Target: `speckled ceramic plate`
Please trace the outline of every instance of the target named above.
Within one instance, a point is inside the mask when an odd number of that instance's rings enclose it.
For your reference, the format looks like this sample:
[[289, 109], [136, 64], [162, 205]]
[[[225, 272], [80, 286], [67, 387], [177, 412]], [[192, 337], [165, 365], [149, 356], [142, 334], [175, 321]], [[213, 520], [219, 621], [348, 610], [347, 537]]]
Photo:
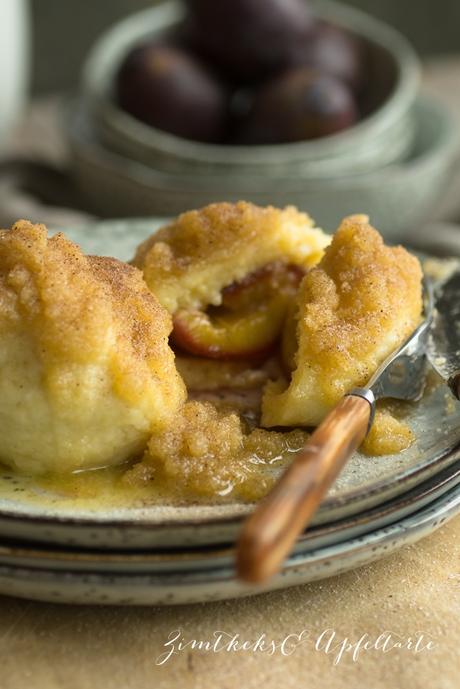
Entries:
[[[113, 549], [143, 549], [155, 547], [195, 547], [199, 545], [232, 543], [240, 526], [241, 518], [251, 510], [251, 505], [234, 503], [218, 505], [193, 505], [181, 506], [150, 504], [145, 500], [127, 504], [116, 499], [104, 500], [98, 496], [77, 501], [58, 492], [41, 488], [32, 480], [3, 472], [0, 476], [0, 536], [66, 545]], [[417, 439], [411, 448], [400, 454], [375, 458], [355, 454], [331, 490], [316, 516], [314, 525], [329, 524], [369, 510], [407, 492], [452, 465], [458, 458], [457, 448], [460, 443], [460, 404], [454, 402], [445, 388], [431, 380], [424, 398], [418, 403], [411, 406], [405, 419], [412, 428]], [[132, 256], [136, 245], [162, 224], [157, 220], [107, 222], [67, 232], [86, 252], [111, 255], [127, 260]]]
[[[174, 564], [161, 568], [152, 556], [136, 556], [128, 569], [127, 562], [133, 556], [119, 555], [119, 565], [111, 571], [101, 571], [97, 563], [91, 561], [91, 554], [85, 566], [81, 568], [81, 555], [69, 560], [67, 567], [55, 567], [53, 562], [43, 562], [41, 567], [27, 565], [23, 554], [8, 564], [0, 564], [0, 593], [38, 600], [84, 604], [153, 605], [201, 602], [238, 597], [301, 584], [335, 575], [381, 558], [406, 545], [413, 543], [434, 531], [460, 511], [460, 484], [415, 513], [394, 523], [361, 536], [353, 537], [341, 543], [297, 552], [286, 561], [281, 573], [262, 587], [246, 585], [236, 581], [230, 552], [211, 553], [193, 566], [179, 566]], [[188, 556], [183, 554], [181, 564]]]
[[[118, 572], [148, 571], [171, 572], [230, 566], [233, 560], [233, 546], [211, 546], [172, 550], [151, 549], [126, 552], [63, 547], [52, 547], [24, 542], [4, 541], [0, 540], [0, 565], [14, 565], [41, 569], [47, 568], [77, 571]], [[349, 540], [396, 522], [432, 503], [460, 483], [460, 458], [455, 464], [406, 493], [377, 507], [331, 524], [313, 527], [309, 530], [307, 538], [299, 539], [294, 553], [304, 553]]]

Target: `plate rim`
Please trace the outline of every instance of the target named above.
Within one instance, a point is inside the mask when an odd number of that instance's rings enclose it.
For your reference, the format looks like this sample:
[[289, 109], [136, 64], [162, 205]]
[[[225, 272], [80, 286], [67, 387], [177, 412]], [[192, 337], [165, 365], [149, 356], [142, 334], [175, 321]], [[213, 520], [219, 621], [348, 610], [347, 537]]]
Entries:
[[[0, 534], [2, 521], [22, 521], [27, 523], [64, 525], [84, 527], [111, 528], [135, 527], [137, 529], [160, 530], [167, 528], [195, 528], [199, 526], [207, 526], [211, 524], [224, 525], [243, 521], [258, 502], [245, 503], [234, 503], [249, 509], [238, 515], [208, 515], [202, 516], [198, 519], [184, 519], [180, 521], [165, 519], [160, 522], [150, 522], [148, 518], [134, 519], [129, 519], [125, 517], [95, 518], [88, 515], [77, 516], [53, 514], [47, 515], [40, 515], [28, 513], [20, 513], [0, 507]], [[407, 479], [416, 476], [419, 480], [410, 486], [409, 490], [423, 483], [423, 475], [431, 470], [436, 465], [441, 464], [440, 471], [451, 466], [460, 456], [460, 443], [453, 448], [446, 451], [434, 460], [420, 466], [416, 464], [392, 482], [393, 488], [407, 483]], [[346, 504], [352, 504], [358, 502], [363, 496], [363, 487], [353, 489], [339, 497], [328, 497], [322, 503], [323, 508], [338, 509]], [[380, 479], [366, 492], [366, 496], [381, 494], [388, 485], [385, 479]], [[452, 459], [444, 467], [443, 464], [448, 458]], [[405, 495], [403, 490], [395, 495]], [[438, 472], [432, 472], [431, 476], [436, 476]], [[182, 509], [190, 505], [181, 505]], [[334, 522], [325, 522], [324, 525]], [[197, 502], [192, 505], [197, 506]]]
[[[453, 467], [449, 467], [442, 472], [441, 481], [438, 475], [430, 478], [407, 493], [402, 494], [393, 500], [339, 521], [314, 527], [304, 532], [298, 540], [295, 555], [336, 545], [357, 538], [363, 538], [367, 535], [396, 523], [434, 505], [448, 493], [460, 487], [460, 459]], [[74, 549], [64, 546], [56, 548], [55, 544], [15, 541], [5, 543], [0, 540], [0, 565], [5, 557], [17, 558], [34, 557], [39, 563], [41, 559], [67, 562], [138, 564], [162, 562], [176, 561], [180, 562], [191, 561], [198, 557], [199, 561], [214, 560], [219, 557], [226, 558], [234, 556], [234, 549], [231, 545], [219, 544], [212, 546], [197, 546], [181, 550], [177, 547], [169, 549], [163, 548], [131, 551], [121, 550], [108, 550]], [[379, 526], [371, 527], [366, 531], [326, 544], [308, 547], [311, 541], [331, 533], [337, 532], [339, 537], [343, 530], [352, 528], [359, 523], [364, 524], [369, 521], [369, 517], [380, 519], [406, 507], [412, 505], [414, 509], [402, 516]], [[420, 506], [420, 502], [434, 493], [435, 497]], [[37, 564], [37, 570], [43, 567]]]
[[184, 604], [222, 600], [263, 593], [327, 578], [378, 560], [397, 551], [402, 547], [416, 542], [433, 533], [460, 513], [460, 484], [429, 505], [389, 526], [385, 526], [363, 536], [352, 538], [345, 542], [304, 553], [294, 554], [287, 560], [281, 572], [263, 587], [237, 582], [233, 566], [172, 574], [167, 572], [120, 573], [49, 569], [38, 570], [30, 567], [0, 564], [0, 592], [5, 595], [11, 595], [26, 599], [78, 604], [157, 605]]

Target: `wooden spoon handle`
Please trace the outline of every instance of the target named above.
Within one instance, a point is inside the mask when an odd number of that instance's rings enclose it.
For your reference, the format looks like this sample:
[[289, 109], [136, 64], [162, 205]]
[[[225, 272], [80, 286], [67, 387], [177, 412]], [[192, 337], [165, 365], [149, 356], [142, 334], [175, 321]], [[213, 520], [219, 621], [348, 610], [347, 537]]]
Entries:
[[450, 388], [453, 394], [456, 398], [460, 400], [460, 371], [455, 372], [450, 378], [448, 382]]
[[304, 530], [328, 489], [350, 456], [365, 438], [371, 416], [372, 407], [367, 399], [352, 394], [343, 398], [336, 408], [332, 411], [310, 437], [303, 449], [298, 452], [293, 461], [267, 496], [257, 507], [244, 524], [237, 543], [236, 562], [238, 577], [242, 580], [250, 582], [262, 582], [278, 571], [283, 560], [290, 550], [299, 534]]

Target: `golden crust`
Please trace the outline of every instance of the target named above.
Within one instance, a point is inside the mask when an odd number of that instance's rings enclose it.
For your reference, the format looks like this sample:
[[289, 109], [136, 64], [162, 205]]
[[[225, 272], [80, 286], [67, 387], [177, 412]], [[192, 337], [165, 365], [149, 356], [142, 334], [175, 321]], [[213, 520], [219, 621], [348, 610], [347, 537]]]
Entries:
[[261, 208], [250, 203], [240, 202], [235, 204], [227, 203], [216, 203], [201, 209], [183, 213], [175, 221], [152, 236], [138, 248], [133, 263], [143, 270], [145, 280], [162, 304], [173, 314], [178, 308], [202, 308], [210, 304], [220, 305], [222, 288], [273, 261], [280, 260], [309, 267], [319, 260], [330, 239], [321, 230], [314, 228], [312, 218], [292, 207], [281, 210], [271, 207]]
[[[124, 479], [132, 486], [153, 479], [156, 485], [176, 494], [179, 499], [186, 495], [214, 498], [218, 496], [237, 496], [250, 501], [262, 498], [273, 485], [277, 475], [267, 470], [272, 460], [278, 462], [303, 446], [307, 437], [305, 432], [298, 430], [284, 433], [255, 429], [248, 433], [236, 412], [221, 412], [208, 402], [191, 401], [186, 404], [182, 414], [175, 425], [160, 435], [154, 435], [149, 442], [143, 461], [132, 468]], [[261, 471], [260, 464], [265, 464], [265, 471]]]
[[[168, 336], [172, 327], [171, 318], [147, 288], [138, 269], [111, 258], [85, 256], [78, 247], [61, 234], [48, 238], [45, 226], [18, 221], [10, 231], [0, 231], [0, 399], [0, 425], [9, 429], [9, 434], [0, 433], [0, 457], [3, 461], [28, 470], [63, 470], [124, 460], [133, 450], [139, 451], [149, 434], [156, 429], [163, 429], [185, 397], [184, 386], [175, 369], [174, 356], [168, 345]], [[12, 402], [13, 386], [10, 379], [13, 372], [23, 408], [30, 403], [27, 416], [17, 417]], [[108, 439], [105, 447], [101, 437], [105, 433]], [[99, 433], [102, 442], [90, 438]], [[117, 436], [111, 438], [110, 425]]]
[[307, 273], [300, 286], [297, 302], [297, 351], [295, 355], [295, 367], [287, 390], [279, 383], [268, 384], [264, 396], [262, 410], [262, 426], [286, 425], [316, 426], [346, 392], [356, 386], [364, 386], [380, 363], [409, 336], [420, 320], [422, 305], [421, 284], [422, 272], [418, 260], [401, 247], [386, 247], [379, 233], [369, 225], [367, 216], [351, 216], [343, 221], [319, 265]]

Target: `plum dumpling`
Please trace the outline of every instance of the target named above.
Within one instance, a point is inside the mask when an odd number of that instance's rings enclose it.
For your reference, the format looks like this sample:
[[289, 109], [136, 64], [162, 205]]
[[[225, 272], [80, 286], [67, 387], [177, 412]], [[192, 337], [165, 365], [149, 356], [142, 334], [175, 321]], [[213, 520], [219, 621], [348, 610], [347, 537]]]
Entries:
[[61, 233], [49, 238], [45, 226], [19, 221], [10, 230], [0, 231], [0, 461], [20, 471], [35, 474], [51, 472], [59, 473], [116, 464], [142, 452], [151, 434], [165, 430], [185, 399], [185, 387], [175, 368], [174, 354], [167, 344], [172, 325], [170, 316], [148, 289], [138, 269], [110, 258], [87, 256]]
[[286, 322], [283, 338], [283, 350], [286, 368], [291, 371], [289, 382], [273, 381], [267, 384], [262, 403], [262, 425], [266, 427], [279, 426], [317, 426], [341, 397], [355, 387], [364, 386], [381, 363], [407, 338], [420, 322], [422, 309], [421, 268], [418, 260], [401, 247], [386, 247], [378, 232], [370, 226], [366, 216], [351, 216], [343, 221], [319, 264], [306, 274], [301, 283], [293, 310]]
[[180, 215], [173, 223], [159, 231], [140, 246], [133, 263], [141, 268], [148, 286], [174, 317], [173, 342], [183, 351], [207, 358], [234, 359], [266, 354], [279, 336], [284, 322], [287, 306], [307, 269], [318, 262], [331, 239], [313, 224], [309, 216], [292, 207], [282, 210], [271, 207], [262, 208], [246, 202], [233, 203], [218, 203]]

